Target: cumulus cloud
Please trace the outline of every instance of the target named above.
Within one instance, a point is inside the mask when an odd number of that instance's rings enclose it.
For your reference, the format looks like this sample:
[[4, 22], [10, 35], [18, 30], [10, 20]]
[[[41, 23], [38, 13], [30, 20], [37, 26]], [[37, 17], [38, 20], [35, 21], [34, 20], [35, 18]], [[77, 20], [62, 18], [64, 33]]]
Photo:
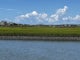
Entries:
[[35, 11], [33, 11], [33, 12], [25, 14], [26, 15], [21, 15], [15, 18], [22, 20], [20, 19], [24, 19], [27, 18], [25, 19], [32, 17], [33, 16], [37, 16], [39, 14]]
[[31, 20], [29, 19], [34, 20], [32, 19], [37, 20], [37, 22], [40, 22], [47, 19], [48, 15], [45, 13], [38, 13], [37, 11], [33, 11], [33, 12], [22, 15], [16, 17], [16, 20], [20, 21], [23, 20]]
[[72, 17], [70, 16], [61, 18], [64, 20], [80, 20], [80, 15], [75, 15], [77, 16]]
[[31, 14], [31, 15], [36, 16], [39, 14], [35, 11], [34, 10]]
[[66, 6], [63, 7], [65, 8], [61, 8], [57, 10], [56, 14], [61, 15], [65, 14], [66, 10], [67, 12], [68, 7]]
[[47, 20], [48, 16], [46, 13], [41, 13], [43, 14], [40, 14], [35, 18], [40, 22], [44, 21], [42, 20]]
[[[15, 17], [15, 20], [11, 20], [6, 18], [4, 19], [5, 21], [12, 21], [12, 22], [16, 22], [16, 23], [26, 23], [27, 24], [27, 23], [34, 23], [34, 24], [39, 23], [39, 24], [42, 23], [43, 24], [43, 23], [54, 24], [54, 23], [59, 22], [60, 23], [61, 22], [61, 23], [63, 22], [64, 23], [64, 22], [73, 22], [73, 21], [80, 21], [80, 14], [78, 14], [74, 16], [67, 16], [65, 15], [68, 9], [68, 7], [67, 6], [64, 6], [63, 8], [60, 8], [56, 10], [56, 12], [51, 14], [47, 14], [47, 13], [40, 13], [36, 11], [33, 11], [29, 13], [23, 14], [16, 17]], [[10, 10], [14, 10], [14, 9], [7, 9], [9, 12]], [[4, 8], [0, 8], [0, 10], [4, 10]], [[3, 19], [2, 20], [3, 20]]]
[[61, 8], [56, 11], [56, 13], [51, 15], [49, 19], [49, 22], [59, 21], [57, 20], [61, 19], [59, 18], [65, 14], [68, 8], [67, 6], [64, 6], [64, 8]]
[[22, 15], [16, 17], [16, 19], [17, 21], [30, 20], [30, 21], [35, 20], [38, 22], [46, 22], [44, 21], [51, 23], [59, 20], [60, 18], [61, 17], [65, 14], [68, 8], [69, 7], [65, 6], [64, 7], [59, 9], [53, 14], [49, 15], [46, 13], [38, 13], [37, 11], [33, 11], [33, 12]]

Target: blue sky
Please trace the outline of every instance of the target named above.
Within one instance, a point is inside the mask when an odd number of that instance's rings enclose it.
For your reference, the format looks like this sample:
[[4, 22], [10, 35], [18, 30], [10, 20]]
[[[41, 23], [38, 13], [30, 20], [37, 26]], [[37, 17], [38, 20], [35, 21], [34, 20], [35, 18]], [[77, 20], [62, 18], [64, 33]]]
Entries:
[[0, 21], [4, 20], [7, 21], [19, 23], [28, 24], [67, 24], [65, 23], [70, 24], [79, 24], [80, 22], [80, 9], [79, 4], [80, 6], [80, 0], [0, 0]]

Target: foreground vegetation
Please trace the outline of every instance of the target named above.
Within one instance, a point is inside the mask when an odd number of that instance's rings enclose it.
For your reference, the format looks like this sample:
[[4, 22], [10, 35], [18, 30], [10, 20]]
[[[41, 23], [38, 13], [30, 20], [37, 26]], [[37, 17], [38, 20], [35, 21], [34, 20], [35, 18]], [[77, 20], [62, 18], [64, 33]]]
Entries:
[[80, 28], [79, 27], [71, 28], [67, 27], [69, 28], [65, 27], [63, 28], [49, 27], [0, 27], [0, 36], [80, 36]]

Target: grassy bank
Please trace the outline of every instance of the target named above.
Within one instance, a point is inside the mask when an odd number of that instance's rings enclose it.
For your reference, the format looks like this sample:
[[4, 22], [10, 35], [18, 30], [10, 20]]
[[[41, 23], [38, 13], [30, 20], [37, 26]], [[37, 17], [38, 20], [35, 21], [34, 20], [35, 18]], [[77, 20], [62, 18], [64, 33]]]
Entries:
[[48, 27], [0, 27], [0, 36], [80, 36], [80, 28], [79, 27], [73, 28], [62, 28]]

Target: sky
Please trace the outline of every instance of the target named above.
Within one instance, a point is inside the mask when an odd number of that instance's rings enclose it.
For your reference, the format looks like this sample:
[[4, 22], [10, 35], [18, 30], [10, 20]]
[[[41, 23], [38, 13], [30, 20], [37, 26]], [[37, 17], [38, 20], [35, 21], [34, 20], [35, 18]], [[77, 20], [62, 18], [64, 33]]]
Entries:
[[18, 23], [27, 24], [80, 24], [80, 9], [79, 4], [80, 6], [80, 0], [0, 0], [0, 21], [5, 21]]

